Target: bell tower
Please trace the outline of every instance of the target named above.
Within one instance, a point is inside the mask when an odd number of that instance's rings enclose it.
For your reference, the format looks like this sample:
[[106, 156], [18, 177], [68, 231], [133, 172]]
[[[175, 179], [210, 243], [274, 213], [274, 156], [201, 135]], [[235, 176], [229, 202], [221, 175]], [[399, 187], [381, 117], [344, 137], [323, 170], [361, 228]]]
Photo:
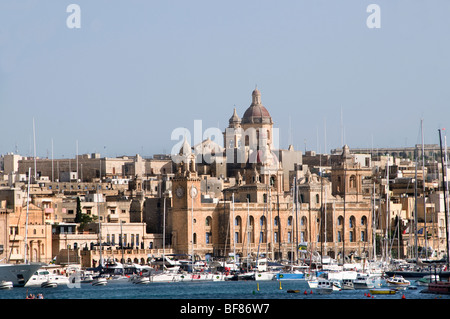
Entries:
[[192, 151], [190, 146], [186, 139], [183, 144], [177, 157], [177, 171], [175, 176], [172, 181], [172, 211], [168, 220], [172, 226], [172, 243], [176, 251], [188, 254], [192, 253], [192, 248], [195, 243], [195, 238], [194, 234], [198, 233], [196, 227], [198, 218], [197, 215], [201, 213], [201, 195], [200, 191], [201, 181], [196, 170], [195, 155]]

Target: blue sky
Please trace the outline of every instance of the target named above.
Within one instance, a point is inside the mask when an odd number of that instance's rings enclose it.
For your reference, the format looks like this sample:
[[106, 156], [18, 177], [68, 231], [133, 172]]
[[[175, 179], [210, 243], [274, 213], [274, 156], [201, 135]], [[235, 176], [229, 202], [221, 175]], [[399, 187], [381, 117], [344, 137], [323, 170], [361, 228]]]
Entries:
[[[217, 127], [224, 131], [235, 107], [241, 117], [251, 102], [251, 93], [257, 84], [262, 100], [280, 131], [280, 146], [285, 149], [291, 142], [296, 149], [321, 151], [342, 147], [342, 141], [352, 147], [387, 147], [410, 146], [421, 142], [419, 122], [423, 119], [425, 143], [439, 143], [438, 129], [448, 126], [450, 93], [449, 86], [450, 64], [450, 1], [389, 0], [295, 1], [145, 1], [57, 0], [23, 1], [3, 0], [0, 5], [0, 155], [17, 150], [22, 155], [33, 155], [33, 117], [35, 122], [37, 156], [51, 156], [52, 140], [55, 157], [74, 157], [77, 143], [79, 154], [97, 152], [105, 156], [168, 154], [178, 141], [171, 140], [171, 132], [181, 126], [193, 131], [194, 120], [202, 120], [203, 128]], [[81, 7], [81, 29], [68, 29], [66, 7], [73, 2]], [[381, 10], [381, 29], [369, 29], [366, 24], [368, 4], [377, 3]]]

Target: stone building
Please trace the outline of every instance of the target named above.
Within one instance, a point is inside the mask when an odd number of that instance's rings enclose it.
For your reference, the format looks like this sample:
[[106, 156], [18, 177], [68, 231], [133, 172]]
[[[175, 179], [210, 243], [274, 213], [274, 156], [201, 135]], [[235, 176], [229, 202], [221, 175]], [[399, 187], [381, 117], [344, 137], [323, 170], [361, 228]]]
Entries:
[[333, 257], [342, 256], [345, 249], [345, 256], [367, 254], [371, 246], [371, 206], [363, 187], [364, 179], [371, 176], [371, 168], [363, 166], [349, 154], [347, 145], [343, 149], [343, 156], [334, 156], [330, 180], [319, 171], [312, 173], [308, 166], [302, 166], [302, 154], [291, 147], [287, 150], [274, 149], [273, 121], [268, 111], [262, 104], [260, 91], [256, 89], [252, 93], [252, 102], [240, 119], [235, 108], [224, 133], [223, 157], [226, 164], [226, 179], [222, 192], [207, 194], [202, 182], [210, 171], [196, 164], [195, 158], [199, 154], [185, 140], [176, 161], [175, 175], [172, 181], [172, 204], [168, 216], [168, 229], [171, 233], [173, 247], [178, 253], [195, 254], [202, 258], [209, 256], [225, 256], [234, 252], [242, 257], [264, 253], [271, 259], [307, 258], [298, 249], [298, 244], [306, 244], [308, 248]]

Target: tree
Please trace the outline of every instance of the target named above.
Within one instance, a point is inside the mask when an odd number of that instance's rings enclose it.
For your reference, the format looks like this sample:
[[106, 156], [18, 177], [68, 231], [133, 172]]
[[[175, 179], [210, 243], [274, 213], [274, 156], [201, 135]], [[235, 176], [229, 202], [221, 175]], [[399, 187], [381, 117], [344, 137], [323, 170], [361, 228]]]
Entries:
[[82, 217], [81, 202], [80, 197], [77, 197], [77, 204], [76, 211], [75, 222], [77, 223], [81, 223]]
[[91, 216], [87, 214], [83, 214], [82, 211], [81, 206], [81, 202], [80, 197], [77, 197], [77, 204], [76, 211], [75, 222], [80, 224], [79, 229], [82, 230], [83, 230], [86, 225], [91, 222], [96, 220], [97, 218], [97, 216]]

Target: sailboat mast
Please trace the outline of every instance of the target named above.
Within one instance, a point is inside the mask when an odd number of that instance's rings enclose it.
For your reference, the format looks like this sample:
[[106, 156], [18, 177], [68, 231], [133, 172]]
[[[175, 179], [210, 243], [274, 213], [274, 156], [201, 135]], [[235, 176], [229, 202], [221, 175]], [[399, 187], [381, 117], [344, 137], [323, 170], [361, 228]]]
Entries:
[[415, 249], [415, 253], [416, 265], [418, 262], [418, 231], [417, 227], [418, 223], [417, 201], [417, 156], [417, 152], [416, 150], [415, 169], [415, 182], [414, 186], [415, 202], [414, 207], [415, 205], [414, 212], [414, 229], [415, 243], [414, 245]]
[[37, 177], [37, 173], [36, 156], [36, 147], [35, 130], [35, 122], [33, 117], [33, 136], [34, 152], [34, 182], [36, 181]]
[[376, 214], [375, 205], [376, 207], [375, 200], [375, 189], [376, 191], [375, 185], [375, 181], [373, 184], [373, 191], [372, 218], [372, 233], [373, 251], [373, 258], [376, 262]]
[[28, 176], [27, 196], [26, 218], [25, 229], [24, 251], [24, 262], [26, 265], [28, 258], [27, 260], [28, 252], [28, 227], [29, 207], [29, 203], [30, 189], [31, 171], [31, 167], [29, 167]]
[[297, 179], [298, 178], [294, 177], [294, 190], [295, 208], [296, 226], [295, 234], [296, 240], [296, 244], [295, 248], [296, 254], [296, 263], [298, 263], [298, 192]]
[[449, 235], [448, 216], [448, 210], [446, 198], [447, 186], [447, 184], [445, 180], [445, 174], [442, 147], [441, 130], [439, 129], [440, 148], [441, 152], [442, 175], [442, 179], [444, 196], [444, 202], [445, 216], [446, 228], [446, 232], [447, 242], [446, 240], [447, 248], [447, 270], [449, 267], [449, 259], [450, 257], [449, 252], [450, 252], [449, 248], [450, 246], [449, 241], [450, 233]]
[[193, 210], [194, 202], [194, 186], [195, 185], [191, 184], [191, 226], [191, 243], [192, 248], [191, 265], [191, 272], [193, 272], [194, 268], [194, 229], [193, 231], [194, 223], [194, 214]]
[[388, 262], [389, 258], [388, 252], [389, 254], [388, 247], [388, 232], [389, 226], [388, 228], [389, 220], [389, 199], [389, 163], [390, 159], [388, 154], [386, 166], [386, 216], [385, 235], [385, 261]]
[[165, 259], [165, 232], [166, 226], [165, 228], [166, 210], [166, 197], [163, 193], [164, 200], [163, 201], [163, 246], [162, 263], [163, 269], [164, 271]]
[[424, 147], [423, 126], [423, 120], [421, 120], [421, 129], [422, 149], [422, 164], [423, 184], [423, 199], [424, 219], [424, 227], [425, 247], [425, 253], [426, 259], [428, 259], [428, 255], [427, 230], [427, 214], [426, 210], [425, 193], [425, 162]]
[[235, 222], [235, 212], [234, 197], [234, 193], [232, 193], [232, 204], [233, 222], [232, 220], [233, 228], [233, 254], [234, 268], [236, 268], [236, 245]]

